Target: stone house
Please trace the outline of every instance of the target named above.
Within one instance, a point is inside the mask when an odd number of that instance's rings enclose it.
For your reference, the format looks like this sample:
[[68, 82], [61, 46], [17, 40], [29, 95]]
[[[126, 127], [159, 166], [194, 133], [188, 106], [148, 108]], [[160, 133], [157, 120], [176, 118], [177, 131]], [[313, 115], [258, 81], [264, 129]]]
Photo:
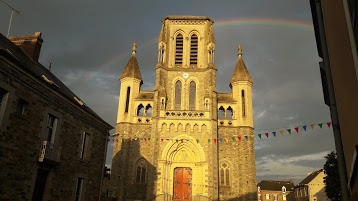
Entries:
[[294, 185], [292, 181], [279, 181], [267, 180], [263, 180], [257, 184], [257, 190], [258, 200], [261, 201], [269, 200], [278, 201], [293, 201], [295, 200], [294, 193]]
[[297, 201], [329, 201], [328, 197], [326, 196], [325, 189], [324, 177], [326, 176], [323, 169], [316, 171], [308, 174], [307, 177], [302, 180], [299, 184], [295, 186], [295, 196]]
[[233, 200], [256, 200], [256, 173], [254, 143], [252, 98], [252, 89], [253, 81], [244, 63], [242, 50], [239, 46], [236, 66], [233, 66], [233, 75], [227, 84], [231, 87], [232, 91], [228, 93], [221, 93], [216, 90], [216, 74], [218, 70], [215, 64], [215, 41], [212, 18], [201, 16], [168, 16], [163, 19], [158, 41], [158, 64], [152, 69], [156, 73], [154, 90], [150, 91], [141, 90], [142, 78], [136, 55], [136, 44], [133, 45], [132, 54], [120, 77], [120, 93], [111, 174], [111, 183], [113, 195], [122, 200]]
[[103, 175], [109, 131], [113, 127], [102, 119], [45, 67], [38, 62], [42, 42], [41, 33], [36, 31], [35, 35], [14, 37], [7, 38], [0, 34], [0, 151], [0, 200], [5, 201], [29, 200], [84, 201], [98, 201], [101, 193], [101, 182]]

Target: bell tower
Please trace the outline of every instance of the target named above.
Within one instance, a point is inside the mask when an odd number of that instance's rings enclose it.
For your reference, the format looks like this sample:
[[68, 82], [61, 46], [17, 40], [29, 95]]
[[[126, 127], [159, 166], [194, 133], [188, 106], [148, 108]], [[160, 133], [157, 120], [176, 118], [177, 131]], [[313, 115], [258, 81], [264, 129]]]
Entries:
[[231, 92], [227, 93], [218, 93], [216, 88], [215, 43], [213, 26], [214, 22], [207, 16], [168, 16], [163, 19], [158, 41], [158, 61], [155, 67], [155, 86], [153, 91], [141, 91], [142, 79], [136, 56], [136, 44], [133, 45], [132, 54], [120, 78], [121, 83], [111, 176], [112, 194], [121, 201], [128, 200], [198, 200], [206, 201], [215, 200], [256, 200], [256, 179], [251, 89], [253, 82], [243, 60], [241, 46], [238, 50], [238, 59], [230, 82]]

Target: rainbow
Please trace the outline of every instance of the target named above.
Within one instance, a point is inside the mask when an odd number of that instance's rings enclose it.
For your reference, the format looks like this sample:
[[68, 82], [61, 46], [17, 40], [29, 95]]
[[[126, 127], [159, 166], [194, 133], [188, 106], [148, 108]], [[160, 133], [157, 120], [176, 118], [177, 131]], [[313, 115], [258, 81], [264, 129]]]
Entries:
[[[229, 27], [239, 27], [258, 26], [262, 27], [263, 26], [267, 26], [284, 27], [294, 29], [309, 30], [313, 30], [312, 22], [301, 21], [297, 20], [292, 20], [273, 18], [242, 18], [238, 19], [229, 19], [219, 20], [214, 23], [214, 30], [217, 31], [222, 28]], [[100, 74], [100, 69], [108, 69], [114, 66], [118, 66], [120, 62], [124, 59], [128, 59], [131, 53], [131, 47], [128, 47], [128, 50], [117, 54], [113, 57], [101, 65], [96, 68], [97, 70], [93, 72], [88, 72], [83, 81], [87, 81]], [[158, 40], [158, 36], [156, 36], [143, 43], [137, 42], [138, 47], [137, 51], [141, 51], [147, 48], [157, 44]], [[118, 75], [122, 72], [118, 72]]]
[[284, 27], [289, 28], [309, 30], [313, 30], [313, 26], [312, 22], [301, 21], [295, 20], [280, 19], [270, 18], [243, 18], [239, 19], [231, 19], [219, 20], [215, 22], [214, 23], [214, 29], [221, 28], [221, 27], [240, 26], [269, 26]]

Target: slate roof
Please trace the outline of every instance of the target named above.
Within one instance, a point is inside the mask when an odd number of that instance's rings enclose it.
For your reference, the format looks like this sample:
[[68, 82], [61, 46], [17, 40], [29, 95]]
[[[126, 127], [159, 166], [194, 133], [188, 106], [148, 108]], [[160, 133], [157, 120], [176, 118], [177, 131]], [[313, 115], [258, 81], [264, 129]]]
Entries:
[[253, 81], [249, 73], [243, 60], [242, 54], [242, 50], [239, 46], [238, 53], [238, 60], [237, 62], [232, 76], [231, 83], [232, 85], [234, 82], [241, 81], [251, 81], [249, 82], [253, 83]]
[[45, 67], [38, 62], [34, 61], [25, 54], [21, 49], [0, 33], [0, 56], [1, 56], [14, 63], [19, 67], [35, 77], [39, 80], [47, 84], [53, 90], [59, 93], [79, 107], [84, 110], [92, 116], [108, 126], [109, 128], [114, 128], [111, 126], [101, 118], [92, 110], [77, 96], [54, 75]]
[[154, 92], [146, 91], [141, 91], [139, 95], [137, 95], [139, 96], [134, 99], [138, 100], [154, 100]]
[[294, 189], [294, 185], [292, 181], [277, 181], [267, 180], [263, 180], [256, 185], [259, 186], [261, 190], [279, 191], [282, 191], [282, 187], [284, 186], [286, 187], [286, 191], [293, 191]]
[[299, 182], [298, 186], [302, 186], [303, 185], [308, 184], [320, 173], [324, 171], [325, 170], [321, 169], [320, 170], [310, 173], [309, 175], [300, 182]]
[[135, 53], [132, 53], [132, 54], [129, 60], [120, 77], [120, 79], [127, 77], [134, 78], [141, 80], [142, 80], [142, 78], [138, 63]]
[[233, 98], [231, 93], [218, 93], [218, 103], [230, 103], [235, 102], [237, 101]]

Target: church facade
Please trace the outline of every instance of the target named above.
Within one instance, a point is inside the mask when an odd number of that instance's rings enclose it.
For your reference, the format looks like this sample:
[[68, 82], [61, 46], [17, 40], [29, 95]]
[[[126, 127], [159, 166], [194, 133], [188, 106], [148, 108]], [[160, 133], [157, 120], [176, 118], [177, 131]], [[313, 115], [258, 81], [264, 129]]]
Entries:
[[112, 194], [120, 200], [243, 200], [256, 200], [256, 178], [254, 144], [252, 100], [252, 87], [253, 81], [243, 61], [241, 48], [238, 49], [238, 59], [229, 85], [232, 89], [230, 93], [221, 93], [216, 90], [216, 75], [217, 71], [214, 60], [215, 44], [213, 22], [209, 17], [195, 16], [168, 16], [163, 19], [158, 42], [158, 62], [154, 69], [156, 73], [154, 91], [141, 91], [142, 77], [136, 57], [136, 45], [134, 44], [131, 56], [119, 79], [121, 84], [116, 128], [111, 175]]

